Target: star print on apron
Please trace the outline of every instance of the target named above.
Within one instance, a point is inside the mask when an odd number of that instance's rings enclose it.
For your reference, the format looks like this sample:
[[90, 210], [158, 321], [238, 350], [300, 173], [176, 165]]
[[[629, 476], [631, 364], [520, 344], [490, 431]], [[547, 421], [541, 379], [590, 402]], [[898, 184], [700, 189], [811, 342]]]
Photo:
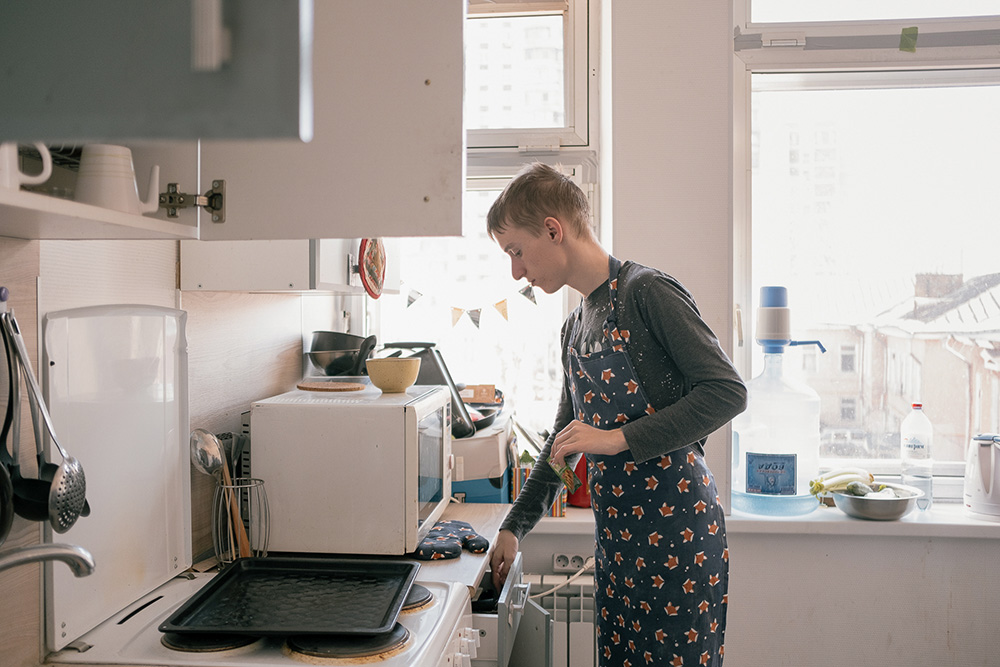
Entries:
[[[605, 667], [722, 665], [728, 589], [728, 553], [723, 512], [711, 472], [696, 448], [689, 446], [640, 464], [634, 461], [629, 450], [613, 456], [586, 454], [591, 499], [596, 523], [595, 586], [598, 663]], [[615, 307], [620, 260], [609, 258], [611, 311], [605, 323], [601, 350], [582, 356], [571, 346], [567, 354], [568, 379], [578, 420], [607, 431], [654, 412], [626, 352], [630, 331], [618, 329]], [[580, 319], [576, 318], [570, 340], [575, 341]]]

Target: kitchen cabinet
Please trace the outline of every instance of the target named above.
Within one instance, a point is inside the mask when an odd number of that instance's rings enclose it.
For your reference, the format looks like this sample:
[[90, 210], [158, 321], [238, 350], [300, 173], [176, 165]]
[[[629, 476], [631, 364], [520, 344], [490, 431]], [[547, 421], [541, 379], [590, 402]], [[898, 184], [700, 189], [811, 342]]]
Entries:
[[[357, 268], [360, 247], [360, 239], [324, 239], [316, 240], [206, 241], [182, 241], [180, 245], [180, 286], [182, 290], [273, 292], [280, 291], [321, 290], [342, 294], [365, 294]], [[386, 255], [386, 265], [383, 294], [399, 293], [398, 239], [383, 239]]]
[[465, 164], [462, 117], [464, 0], [426, 3], [396, 0], [373, 3], [368, 0], [318, 2], [315, 8], [314, 77], [314, 138], [308, 143], [281, 140], [201, 142], [201, 180], [196, 191], [205, 193], [214, 179], [226, 179], [226, 222], [214, 224], [204, 210], [198, 210], [201, 240], [306, 239], [461, 235]]
[[[340, 0], [315, 4], [312, 52], [313, 137], [308, 143], [293, 139], [256, 139], [152, 142], [128, 141], [140, 185], [154, 164], [161, 165], [160, 193], [175, 182], [180, 193], [204, 195], [215, 181], [225, 181], [225, 220], [215, 221], [205, 208], [178, 208], [175, 218], [163, 208], [148, 217], [108, 213], [68, 201], [53, 202], [38, 193], [0, 193], [0, 235], [22, 238], [166, 238], [218, 240], [269, 240], [461, 235], [466, 143], [462, 121], [464, 0], [416, 4], [405, 0]], [[256, 103], [247, 103], [242, 111], [251, 116], [258, 111]], [[76, 112], [69, 106], [59, 111], [68, 120]]]
[[31, 2], [5, 3], [0, 7], [0, 61], [9, 64], [0, 70], [0, 141], [86, 142], [117, 143], [136, 138], [170, 138], [174, 139], [279, 137], [306, 138], [311, 134], [311, 99], [310, 58], [312, 0], [204, 0], [167, 4], [159, 0], [101, 0], [84, 3], [38, 0]]

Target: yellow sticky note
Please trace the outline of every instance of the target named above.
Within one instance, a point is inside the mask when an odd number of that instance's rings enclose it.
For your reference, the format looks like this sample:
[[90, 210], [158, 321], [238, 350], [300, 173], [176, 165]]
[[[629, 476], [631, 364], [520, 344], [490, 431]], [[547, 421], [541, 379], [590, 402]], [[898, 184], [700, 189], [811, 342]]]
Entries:
[[916, 52], [916, 48], [918, 33], [918, 27], [910, 27], [902, 29], [900, 37], [899, 50], [914, 53]]

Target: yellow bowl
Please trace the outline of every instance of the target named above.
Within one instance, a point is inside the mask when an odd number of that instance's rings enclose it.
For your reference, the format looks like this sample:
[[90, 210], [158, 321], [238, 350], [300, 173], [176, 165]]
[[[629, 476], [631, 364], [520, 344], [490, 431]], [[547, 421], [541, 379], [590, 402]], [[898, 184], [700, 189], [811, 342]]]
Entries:
[[366, 364], [367, 371], [373, 385], [374, 385], [385, 393], [398, 393], [403, 392], [415, 382], [419, 372], [421, 359], [412, 357], [400, 358], [393, 357], [389, 358], [367, 359]]

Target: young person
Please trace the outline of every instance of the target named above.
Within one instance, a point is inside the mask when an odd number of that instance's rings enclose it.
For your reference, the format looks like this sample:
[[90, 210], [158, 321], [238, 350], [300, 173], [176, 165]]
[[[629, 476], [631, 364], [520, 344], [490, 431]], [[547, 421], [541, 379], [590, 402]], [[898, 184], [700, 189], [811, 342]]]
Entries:
[[487, 231], [510, 258], [512, 274], [551, 294], [568, 285], [586, 297], [562, 327], [563, 390], [552, 431], [490, 552], [493, 583], [502, 586], [522, 538], [547, 513], [563, 482], [547, 460], [574, 468], [581, 455], [586, 455], [591, 502], [596, 524], [595, 590], [598, 654], [601, 666], [646, 665], [722, 665], [728, 582], [728, 554], [724, 516], [712, 475], [703, 458], [706, 437], [746, 408], [746, 386], [700, 315], [692, 295], [675, 279], [657, 270], [608, 255], [591, 231], [588, 199], [579, 187], [552, 167], [537, 162], [522, 169], [493, 204], [487, 216]]

